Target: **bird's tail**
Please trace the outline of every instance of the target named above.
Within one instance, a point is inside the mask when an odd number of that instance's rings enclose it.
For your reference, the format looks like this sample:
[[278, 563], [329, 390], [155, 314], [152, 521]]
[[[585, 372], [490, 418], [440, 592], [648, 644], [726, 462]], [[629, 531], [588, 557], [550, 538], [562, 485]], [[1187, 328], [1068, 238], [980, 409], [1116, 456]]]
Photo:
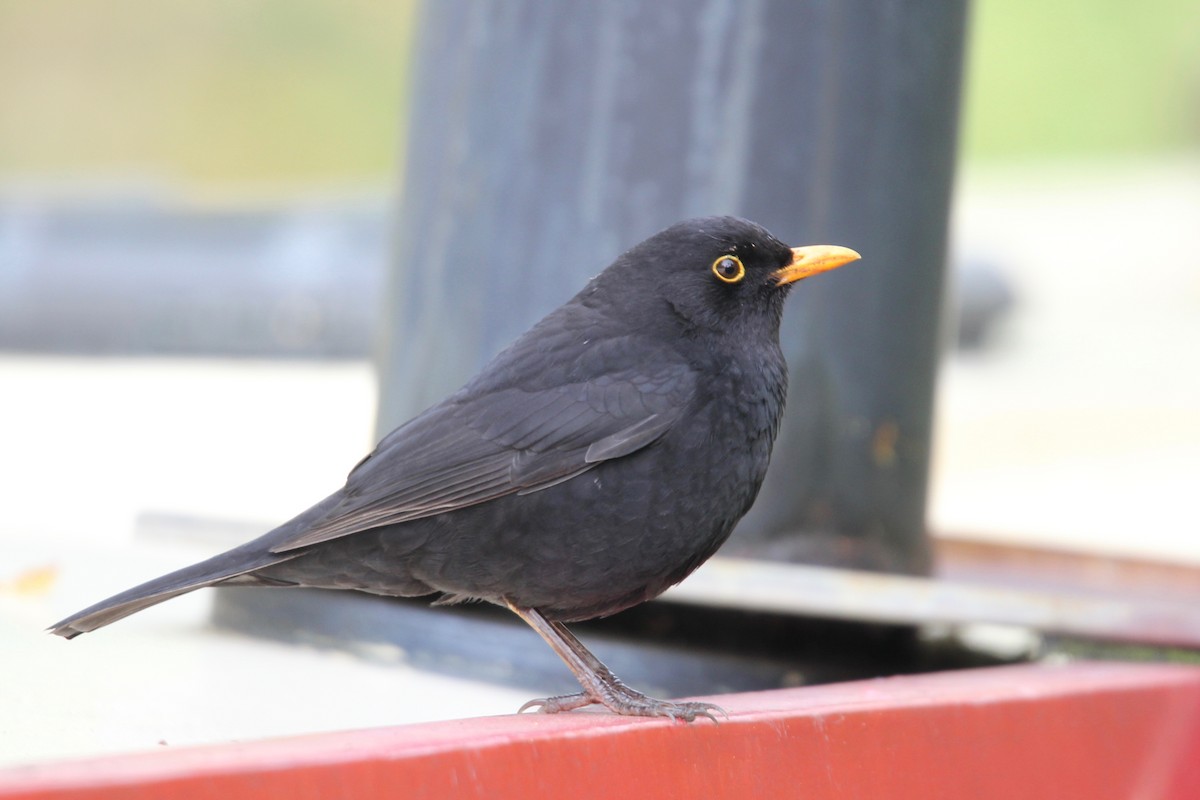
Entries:
[[68, 639], [96, 629], [169, 599], [204, 587], [226, 582], [246, 584], [279, 585], [277, 581], [256, 578], [253, 573], [266, 567], [293, 559], [305, 553], [304, 549], [280, 553], [270, 552], [275, 541], [295, 535], [326, 514], [340, 499], [340, 493], [335, 493], [293, 519], [255, 540], [201, 562], [157, 578], [113, 596], [64, 619], [49, 627], [50, 632]]
[[237, 548], [204, 561], [162, 576], [122, 592], [61, 620], [48, 628], [50, 632], [68, 639], [104, 626], [156, 604], [197, 589], [235, 579], [299, 554], [275, 554], [261, 552], [252, 557]]

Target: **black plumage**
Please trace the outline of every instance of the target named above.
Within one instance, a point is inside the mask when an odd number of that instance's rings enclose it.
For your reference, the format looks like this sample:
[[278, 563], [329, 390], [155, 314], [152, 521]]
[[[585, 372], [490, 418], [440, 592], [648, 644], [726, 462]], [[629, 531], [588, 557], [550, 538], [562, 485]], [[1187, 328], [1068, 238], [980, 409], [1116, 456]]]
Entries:
[[627, 251], [568, 302], [536, 324], [459, 390], [388, 435], [352, 470], [344, 487], [300, 515], [245, 545], [124, 592], [55, 624], [50, 630], [69, 639], [176, 595], [215, 583], [353, 589], [397, 597], [438, 594], [443, 601], [479, 599], [507, 606], [536, 628], [581, 680], [583, 693], [532, 702], [549, 712], [600, 702], [618, 713], [693, 717], [712, 714], [713, 705], [656, 701], [626, 688], [569, 633], [562, 623], [608, 615], [657, 596], [712, 555], [753, 502], [765, 473], [785, 400], [786, 368], [778, 340], [784, 298], [794, 281], [859, 258], [853, 251], [835, 247], [790, 248], [753, 223], [729, 216], [680, 222]]

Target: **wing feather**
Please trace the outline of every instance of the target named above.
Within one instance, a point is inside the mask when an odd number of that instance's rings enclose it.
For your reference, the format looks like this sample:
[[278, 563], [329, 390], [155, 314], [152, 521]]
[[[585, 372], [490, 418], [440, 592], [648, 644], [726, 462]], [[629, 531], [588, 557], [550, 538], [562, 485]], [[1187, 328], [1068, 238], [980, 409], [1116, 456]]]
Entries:
[[341, 503], [307, 529], [271, 548], [275, 552], [285, 552], [372, 528], [419, 519], [515, 493], [528, 494], [567, 480], [603, 461], [626, 456], [655, 442], [685, 414], [694, 390], [694, 376], [687, 366], [676, 363], [650, 371], [642, 367], [604, 372], [595, 377], [550, 386], [524, 385], [515, 380], [505, 385], [479, 387], [472, 384], [385, 437], [378, 447], [350, 473]]

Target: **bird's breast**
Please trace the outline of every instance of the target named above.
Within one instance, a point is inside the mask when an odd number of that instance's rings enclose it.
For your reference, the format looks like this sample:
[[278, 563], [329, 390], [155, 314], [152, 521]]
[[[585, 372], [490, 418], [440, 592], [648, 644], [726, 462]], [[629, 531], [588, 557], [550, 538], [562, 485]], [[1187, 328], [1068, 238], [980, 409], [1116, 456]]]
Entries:
[[707, 370], [677, 422], [658, 439], [630, 454], [601, 462], [572, 478], [529, 494], [515, 495], [445, 514], [421, 524], [431, 533], [412, 558], [415, 577], [428, 586], [453, 594], [496, 600], [501, 598], [539, 609], [550, 618], [568, 621], [613, 613], [653, 597], [685, 577], [721, 545], [753, 501], [764, 478], [782, 406], [784, 374], [779, 364], [769, 358], [759, 364], [743, 359], [727, 359]]

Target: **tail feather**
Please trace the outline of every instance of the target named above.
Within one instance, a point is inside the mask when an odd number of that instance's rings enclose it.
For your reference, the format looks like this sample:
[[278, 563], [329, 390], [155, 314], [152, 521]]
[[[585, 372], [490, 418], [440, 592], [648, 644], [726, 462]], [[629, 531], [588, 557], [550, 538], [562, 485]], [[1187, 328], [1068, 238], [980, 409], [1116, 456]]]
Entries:
[[342, 492], [336, 492], [294, 518], [255, 540], [201, 562], [157, 578], [113, 596], [49, 626], [48, 631], [68, 639], [96, 629], [169, 599], [208, 586], [225, 582], [277, 584], [273, 581], [246, 580], [257, 570], [304, 555], [305, 549], [274, 554], [271, 549], [276, 542], [306, 529], [323, 516], [341, 500]]
[[287, 554], [283, 557], [277, 554], [259, 553], [256, 558], [240, 552], [244, 548], [238, 548], [157, 578], [106, 599], [58, 622], [48, 628], [49, 632], [70, 639], [82, 633], [89, 632], [171, 598], [248, 574], [267, 566], [285, 561], [298, 554]]

